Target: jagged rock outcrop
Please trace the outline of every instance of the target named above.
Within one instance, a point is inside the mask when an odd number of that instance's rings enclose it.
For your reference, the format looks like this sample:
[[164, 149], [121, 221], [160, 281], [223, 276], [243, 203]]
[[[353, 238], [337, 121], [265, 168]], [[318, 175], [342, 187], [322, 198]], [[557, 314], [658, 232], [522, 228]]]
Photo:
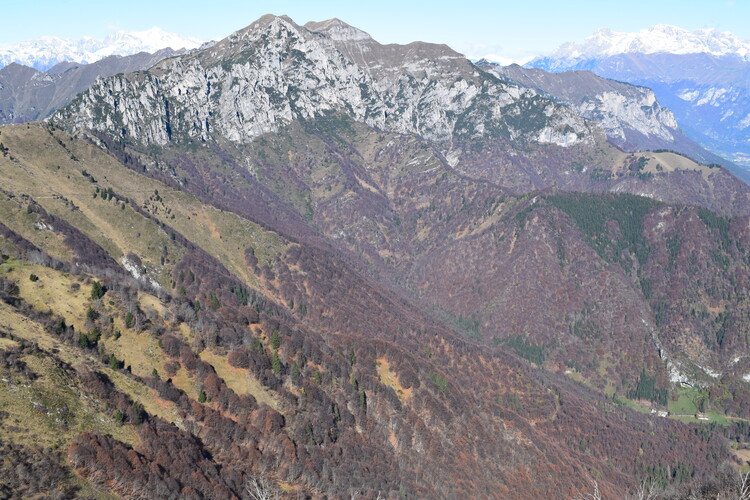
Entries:
[[574, 107], [584, 118], [601, 123], [609, 139], [619, 146], [629, 149], [643, 149], [648, 142], [667, 144], [675, 140], [678, 125], [671, 111], [661, 106], [650, 89], [626, 84], [598, 77], [592, 73], [584, 71], [552, 73], [537, 69], [527, 69], [518, 65], [502, 66], [485, 61], [481, 61], [476, 65], [490, 72], [524, 86], [534, 88]]
[[[470, 62], [444, 45], [417, 43], [404, 46], [378, 44], [364, 33], [337, 20], [298, 26], [288, 17], [265, 16], [206, 50], [164, 61], [147, 71], [101, 80], [53, 118], [71, 129], [118, 130], [125, 138], [143, 144], [165, 145], [171, 142], [202, 141], [217, 135], [236, 143], [246, 143], [263, 133], [273, 132], [295, 120], [309, 120], [331, 111], [344, 112], [352, 118], [375, 128], [401, 133], [414, 133], [435, 141], [448, 141], [457, 135], [469, 137], [500, 133], [515, 139], [524, 138], [532, 142], [567, 146], [591, 140], [586, 122], [567, 107], [541, 97], [534, 90], [505, 83], [475, 68]], [[541, 119], [530, 123], [518, 123], [523, 106], [538, 108]]]
[[563, 45], [551, 55], [532, 60], [528, 66], [555, 72], [574, 70], [587, 70], [603, 77], [645, 86], [653, 89], [659, 101], [673, 111], [686, 136], [725, 158], [743, 167], [744, 180], [750, 179], [746, 172], [750, 162], [750, 148], [746, 140], [750, 124], [748, 117], [750, 112], [750, 62], [748, 58], [748, 44], [730, 33], [713, 30], [698, 30], [691, 32], [672, 26], [659, 25], [637, 33], [623, 33], [600, 30], [580, 44], [570, 43]]
[[68, 103], [79, 93], [87, 89], [99, 78], [148, 68], [165, 58], [184, 53], [184, 50], [163, 49], [152, 54], [144, 52], [129, 56], [111, 56], [90, 64], [81, 64], [70, 62], [62, 62], [44, 72], [29, 67], [14, 63], [0, 69], [0, 124], [10, 124], [41, 120], [46, 118], [60, 107]]
[[628, 152], [662, 149], [678, 151], [702, 163], [726, 163], [722, 159], [685, 136], [672, 110], [658, 101], [652, 89], [600, 77], [589, 71], [569, 71], [554, 73], [535, 68], [525, 68], [518, 65], [503, 66], [485, 61], [479, 61], [477, 66], [520, 85], [535, 89], [572, 107], [585, 119], [600, 123], [609, 141]]

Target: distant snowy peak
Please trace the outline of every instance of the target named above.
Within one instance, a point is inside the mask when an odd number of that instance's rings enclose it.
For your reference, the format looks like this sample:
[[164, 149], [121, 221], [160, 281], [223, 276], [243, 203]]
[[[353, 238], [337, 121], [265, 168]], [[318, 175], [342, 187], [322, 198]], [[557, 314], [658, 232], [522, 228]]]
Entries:
[[193, 38], [187, 38], [155, 28], [143, 31], [119, 31], [100, 40], [87, 37], [79, 40], [73, 40], [47, 36], [32, 40], [12, 44], [0, 45], [0, 68], [14, 62], [33, 67], [39, 70], [45, 70], [63, 61], [71, 61], [79, 63], [91, 63], [112, 55], [126, 56], [142, 52], [152, 53], [168, 47], [174, 49], [194, 49], [200, 47], [203, 41]]
[[557, 59], [589, 59], [630, 53], [649, 54], [657, 53], [688, 54], [704, 53], [716, 56], [727, 56], [731, 54], [750, 61], [750, 41], [744, 41], [730, 32], [722, 32], [715, 29], [703, 29], [690, 31], [671, 25], [656, 25], [637, 32], [617, 32], [606, 28], [600, 29], [582, 43], [567, 43], [558, 48], [550, 57]]
[[174, 33], [166, 32], [157, 27], [148, 30], [128, 32], [129, 31], [119, 31], [113, 34], [109, 35], [102, 41], [102, 46], [94, 53], [100, 58], [106, 57], [110, 55], [129, 55], [143, 51], [148, 52], [154, 52], [166, 48], [171, 48], [175, 50], [184, 49], [190, 50], [200, 47], [203, 41], [195, 38], [188, 38], [182, 37]]

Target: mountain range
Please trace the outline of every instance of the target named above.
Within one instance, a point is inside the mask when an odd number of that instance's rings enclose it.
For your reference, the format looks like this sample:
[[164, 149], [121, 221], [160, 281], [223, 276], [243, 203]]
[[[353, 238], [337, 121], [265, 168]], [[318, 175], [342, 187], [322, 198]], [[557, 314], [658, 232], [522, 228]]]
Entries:
[[128, 56], [110, 56], [90, 64], [80, 64], [72, 62], [62, 62], [43, 72], [13, 62], [0, 70], [0, 124], [21, 123], [46, 119], [58, 108], [70, 102], [75, 95], [88, 88], [99, 78], [149, 68], [162, 59], [186, 52], [163, 49], [152, 54], [143, 52]]
[[152, 53], [169, 48], [175, 50], [184, 49], [191, 50], [201, 46], [203, 41], [193, 38], [180, 36], [155, 27], [144, 31], [121, 31], [108, 35], [103, 39], [85, 38], [76, 40], [47, 36], [32, 40], [8, 44], [0, 45], [0, 68], [14, 63], [35, 68], [40, 71], [45, 71], [60, 63], [71, 62], [82, 64], [89, 64], [114, 55], [128, 56], [143, 52]]
[[750, 339], [747, 334], [750, 239], [750, 188], [682, 133], [674, 116], [649, 89], [607, 80], [588, 72], [561, 73], [471, 62], [443, 44], [385, 45], [338, 19], [299, 25], [288, 17], [267, 15], [209, 47], [138, 63], [142, 67], [98, 78], [41, 122], [0, 126], [0, 381], [0, 446], [7, 458], [0, 466], [0, 494], [188, 498], [407, 498], [647, 498], [709, 498], [741, 494], [743, 477], [735, 469], [750, 459]]
[[739, 39], [730, 33], [713, 30], [699, 30], [691, 32], [673, 26], [659, 25], [637, 33], [623, 33], [600, 30], [580, 44], [567, 43], [550, 55], [532, 60], [527, 66], [556, 72], [574, 70], [589, 70], [601, 76], [652, 88], [660, 102], [671, 110], [687, 136], [725, 158], [745, 167], [750, 166], [750, 143], [747, 136], [750, 131], [750, 99], [748, 95], [750, 78], [750, 43]]
[[599, 30], [580, 44], [568, 43], [562, 45], [549, 56], [552, 60], [566, 61], [564, 66], [568, 66], [576, 59], [585, 60], [625, 54], [644, 54], [667, 53], [676, 55], [707, 54], [716, 57], [735, 57], [745, 60], [750, 60], [750, 42], [742, 40], [730, 32], [724, 32], [714, 29], [700, 29], [692, 32], [675, 26], [661, 24], [636, 32], [616, 32], [605, 28]]

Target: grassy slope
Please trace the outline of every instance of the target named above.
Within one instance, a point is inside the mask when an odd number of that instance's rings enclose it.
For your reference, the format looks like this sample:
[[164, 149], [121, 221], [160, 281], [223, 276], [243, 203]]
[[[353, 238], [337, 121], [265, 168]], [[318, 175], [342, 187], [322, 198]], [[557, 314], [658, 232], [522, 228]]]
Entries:
[[[75, 326], [76, 330], [86, 332], [85, 312], [91, 304], [89, 280], [84, 277], [71, 275], [45, 267], [17, 261], [10, 261], [0, 265], [0, 273], [18, 283], [21, 297], [37, 309], [51, 312], [65, 318], [67, 324]], [[57, 350], [57, 358], [73, 366], [84, 365], [95, 367], [110, 377], [117, 388], [142, 404], [147, 412], [179, 425], [181, 420], [174, 404], [161, 398], [151, 389], [101, 363], [99, 360], [75, 347], [65, 344], [46, 332], [42, 326], [18, 314], [11, 306], [0, 302], [0, 330], [34, 342], [47, 351]], [[105, 295], [99, 308], [101, 314], [109, 314], [113, 318], [112, 331], [121, 331], [121, 336], [117, 339], [106, 330], [99, 342], [106, 352], [111, 352], [138, 376], [150, 376], [154, 369], [163, 376], [168, 358], [159, 345], [158, 340], [147, 332], [137, 332], [126, 327], [118, 306]], [[274, 392], [263, 386], [245, 369], [233, 368], [222, 355], [205, 349], [200, 357], [213, 366], [220, 377], [224, 379], [229, 387], [239, 394], [252, 394], [258, 401], [282, 411], [280, 399]], [[157, 315], [154, 320], [161, 321], [165, 328], [178, 332], [189, 342], [193, 334], [185, 324], [171, 324], [164, 317], [166, 309], [157, 297], [141, 292], [138, 297], [142, 308], [152, 308]], [[196, 400], [200, 391], [199, 383], [184, 367], [180, 367], [172, 379], [174, 385]], [[14, 344], [11, 340], [1, 339], [0, 347]], [[27, 278], [32, 272], [40, 278], [33, 283]], [[72, 292], [73, 283], [78, 283], [81, 287]]]
[[213, 366], [217, 373], [226, 383], [229, 388], [239, 395], [246, 394], [252, 395], [258, 402], [267, 404], [272, 408], [283, 413], [281, 401], [274, 392], [262, 385], [247, 369], [237, 368], [230, 365], [227, 361], [225, 357], [213, 351], [207, 349], [201, 352], [200, 356], [203, 361], [207, 362]]
[[[170, 286], [172, 265], [177, 262], [184, 251], [154, 222], [112, 200], [105, 201], [99, 196], [93, 197], [97, 186], [101, 190], [110, 188], [119, 195], [135, 202], [155, 216], [158, 220], [171, 226], [212, 255], [216, 256], [230, 271], [252, 285], [258, 285], [258, 281], [244, 262], [244, 249], [252, 246], [261, 266], [286, 249], [288, 243], [274, 233], [262, 229], [257, 225], [237, 216], [203, 204], [190, 195], [169, 188], [163, 184], [136, 173], [88, 143], [75, 139], [60, 131], [50, 130], [43, 124], [0, 127], [0, 136], [11, 154], [0, 158], [0, 171], [5, 179], [3, 188], [18, 195], [27, 193], [50, 213], [63, 218], [83, 232], [117, 260], [130, 251], [139, 255], [149, 274], [164, 286]], [[34, 234], [33, 217], [22, 218], [25, 207], [19, 206], [15, 211], [7, 200], [0, 199], [0, 217], [12, 228], [40, 246], [51, 249], [50, 254], [65, 257], [59, 242], [47, 245], [39, 235]], [[167, 254], [168, 263], [161, 264], [162, 254]]]

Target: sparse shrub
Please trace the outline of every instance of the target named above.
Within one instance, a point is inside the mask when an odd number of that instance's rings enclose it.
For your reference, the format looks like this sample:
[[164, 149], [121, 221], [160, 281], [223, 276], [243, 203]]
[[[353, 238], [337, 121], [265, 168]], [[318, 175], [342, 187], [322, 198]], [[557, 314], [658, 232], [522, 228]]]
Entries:
[[110, 353], [108, 361], [109, 366], [114, 370], [118, 370], [120, 369], [122, 365], [121, 363], [116, 357], [113, 353]]
[[168, 377], [172, 377], [176, 374], [180, 367], [180, 363], [178, 361], [174, 360], [169, 360], [171, 361], [167, 361], [164, 365], [164, 370], [166, 374]]
[[120, 409], [116, 409], [113, 415], [114, 420], [121, 426], [124, 422], [125, 416]]
[[449, 384], [446, 376], [441, 374], [433, 373], [429, 375], [430, 379], [436, 386], [441, 392], [446, 393], [448, 392]]
[[281, 372], [282, 364], [277, 352], [274, 352], [272, 356], [271, 363], [273, 372], [278, 376]]
[[278, 331], [279, 330], [275, 330], [272, 335], [270, 340], [272, 348], [275, 350], [278, 350], [280, 346], [281, 342], [280, 335]]
[[131, 328], [134, 326], [135, 320], [134, 316], [131, 312], [127, 312], [125, 316], [125, 325], [127, 328]]
[[100, 299], [105, 294], [106, 290], [99, 281], [94, 281], [92, 284], [91, 297], [94, 301]]

